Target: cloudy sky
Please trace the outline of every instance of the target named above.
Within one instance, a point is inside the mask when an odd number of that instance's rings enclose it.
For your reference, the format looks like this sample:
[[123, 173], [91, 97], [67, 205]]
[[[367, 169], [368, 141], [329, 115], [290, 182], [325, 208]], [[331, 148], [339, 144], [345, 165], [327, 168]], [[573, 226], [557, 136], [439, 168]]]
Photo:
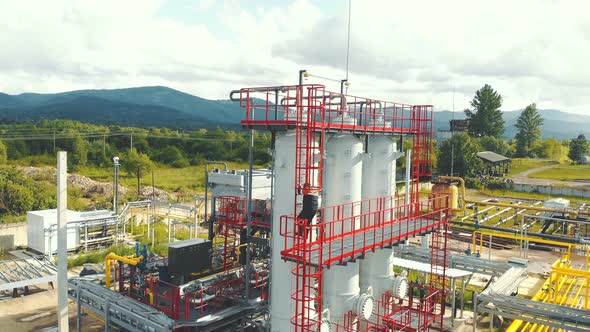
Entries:
[[[55, 92], [78, 89], [163, 85], [211, 99], [227, 98], [229, 91], [239, 87], [296, 83], [298, 69], [305, 69], [318, 76], [340, 79], [345, 77], [348, 0], [148, 0], [54, 1], [0, 0], [0, 91], [13, 94], [24, 92]], [[459, 111], [466, 107], [474, 92], [488, 82], [504, 96], [504, 110], [519, 109], [534, 101], [541, 108], [555, 108], [571, 112], [584, 113], [590, 110], [590, 4], [586, 1], [442, 1], [352, 0], [350, 63], [350, 94], [416, 104], [434, 104], [437, 109], [451, 109], [455, 90], [455, 109]], [[324, 83], [332, 90], [338, 90], [338, 83], [315, 77], [310, 79], [315, 83]]]

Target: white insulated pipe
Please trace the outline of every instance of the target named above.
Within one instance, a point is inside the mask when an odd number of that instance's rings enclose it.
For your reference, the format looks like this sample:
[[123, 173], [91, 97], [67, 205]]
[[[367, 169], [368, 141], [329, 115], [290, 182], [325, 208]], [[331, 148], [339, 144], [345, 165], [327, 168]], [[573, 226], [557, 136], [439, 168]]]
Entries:
[[[400, 155], [396, 153], [397, 149], [396, 143], [390, 138], [385, 136], [369, 136], [368, 145], [367, 150], [368, 154], [363, 163], [362, 182], [362, 199], [365, 200], [391, 196], [395, 194], [396, 184], [396, 160]], [[380, 299], [385, 292], [392, 290], [393, 280], [394, 275], [393, 270], [393, 249], [384, 249], [373, 252], [367, 253], [364, 259], [359, 261], [360, 269], [360, 289], [365, 291], [371, 287], [375, 298]], [[384, 209], [393, 209], [395, 201], [391, 199], [386, 199]], [[383, 219], [389, 219], [393, 218], [393, 211], [389, 210], [390, 212], [382, 216]], [[363, 208], [363, 214], [370, 212], [367, 204]], [[373, 224], [374, 220], [369, 220], [370, 224]], [[373, 215], [366, 217], [373, 218]]]
[[[323, 194], [324, 206], [331, 206], [361, 201], [361, 186], [363, 162], [364, 155], [362, 142], [355, 135], [337, 135], [330, 138], [325, 145], [326, 156], [325, 167], [325, 174], [323, 188]], [[322, 309], [328, 309], [330, 322], [343, 324], [346, 313], [352, 311], [358, 313], [360, 295], [359, 282], [359, 265], [355, 263], [350, 263], [345, 266], [335, 265], [323, 272], [323, 287], [322, 296], [323, 302]], [[355, 208], [346, 208], [341, 217], [347, 217], [360, 214], [360, 206], [356, 204]], [[328, 223], [334, 220], [331, 209], [326, 209], [323, 222]], [[352, 224], [349, 220], [344, 227], [344, 233], [360, 226], [358, 221]], [[332, 234], [326, 234], [330, 236], [340, 234], [341, 228], [335, 227]]]

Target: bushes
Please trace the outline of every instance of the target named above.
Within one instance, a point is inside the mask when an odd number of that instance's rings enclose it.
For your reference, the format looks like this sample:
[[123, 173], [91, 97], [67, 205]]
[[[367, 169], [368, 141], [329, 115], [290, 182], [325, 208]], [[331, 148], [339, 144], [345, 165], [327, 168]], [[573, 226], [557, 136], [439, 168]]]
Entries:
[[478, 189], [478, 190], [483, 188], [483, 185], [479, 178], [466, 178], [465, 181], [465, 185], [467, 188], [474, 189]]
[[122, 245], [116, 245], [108, 248], [104, 250], [97, 252], [81, 254], [73, 258], [68, 258], [68, 268], [79, 266], [90, 263], [100, 263], [104, 262], [105, 258], [108, 253], [113, 252], [118, 255], [123, 256], [134, 254], [136, 249]]
[[465, 178], [465, 186], [468, 188], [480, 190], [486, 188], [484, 189], [497, 190], [505, 190], [509, 189], [509, 179], [488, 177], [486, 178]]
[[[30, 210], [40, 210], [55, 207], [56, 201], [56, 192], [55, 188], [52, 184], [45, 182], [43, 176], [35, 177], [28, 177], [14, 167], [2, 166], [0, 169], [0, 215], [3, 215], [3, 221], [6, 222], [18, 219], [4, 218], [9, 215], [16, 216], [23, 215]], [[55, 184], [55, 178], [50, 180]]]

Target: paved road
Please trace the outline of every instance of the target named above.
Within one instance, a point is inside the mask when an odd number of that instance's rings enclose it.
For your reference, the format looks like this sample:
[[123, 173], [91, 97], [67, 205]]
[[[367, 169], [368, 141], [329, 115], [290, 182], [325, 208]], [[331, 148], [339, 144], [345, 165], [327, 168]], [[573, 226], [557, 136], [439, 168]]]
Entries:
[[572, 187], [590, 187], [588, 183], [572, 181], [562, 181], [560, 180], [548, 179], [530, 178], [529, 175], [535, 172], [541, 171], [547, 169], [554, 168], [560, 165], [556, 164], [554, 165], [548, 165], [535, 168], [531, 169], [512, 175], [511, 177], [515, 183], [523, 184], [538, 185], [543, 185], [545, 186], [550, 185], [554, 185]]

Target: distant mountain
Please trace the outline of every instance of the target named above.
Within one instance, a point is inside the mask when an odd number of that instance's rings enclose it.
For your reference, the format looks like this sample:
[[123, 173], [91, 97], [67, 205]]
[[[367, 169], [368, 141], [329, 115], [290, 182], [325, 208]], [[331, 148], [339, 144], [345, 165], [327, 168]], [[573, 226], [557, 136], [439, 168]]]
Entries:
[[158, 86], [104, 90], [83, 90], [51, 94], [24, 93], [17, 95], [0, 94], [0, 119], [14, 120], [67, 119], [103, 124], [119, 124], [152, 127], [191, 128], [214, 127], [239, 127], [239, 120], [243, 118], [244, 112], [238, 103], [231, 102], [227, 100], [210, 100], [198, 97], [166, 87]]
[[[543, 138], [553, 137], [559, 139], [573, 138], [580, 134], [584, 134], [590, 138], [590, 116], [569, 113], [557, 110], [549, 109], [544, 110], [538, 110], [544, 119], [544, 124], [542, 128], [542, 134]], [[523, 110], [516, 110], [514, 111], [503, 111], [503, 119], [506, 121], [504, 137], [509, 139], [514, 137], [517, 131], [515, 124], [522, 111]], [[449, 122], [453, 117], [453, 112], [447, 111], [439, 111], [434, 113], [434, 126], [436, 130], [449, 130]], [[454, 119], [465, 119], [465, 113], [457, 111], [454, 115]]]
[[[98, 124], [117, 124], [129, 126], [183, 128], [187, 129], [220, 127], [225, 128], [239, 128], [239, 121], [244, 118], [244, 111], [237, 102], [226, 100], [209, 100], [163, 86], [149, 86], [122, 89], [82, 90], [50, 94], [25, 93], [17, 95], [0, 94], [0, 120], [22, 121], [46, 119], [69, 119]], [[571, 138], [583, 133], [590, 137], [590, 116], [568, 113], [557, 110], [539, 110], [545, 121], [543, 128], [543, 137]], [[522, 110], [502, 112], [506, 126], [505, 138], [513, 138], [516, 132], [514, 125]], [[449, 130], [449, 121], [453, 118], [453, 113], [449, 111], [434, 112], [434, 130]], [[465, 119], [464, 112], [457, 111], [454, 115], [454, 119]]]
[[211, 125], [210, 121], [200, 116], [187, 114], [172, 108], [154, 105], [141, 105], [119, 102], [88, 96], [76, 96], [68, 99], [54, 100], [46, 105], [34, 106], [29, 106], [25, 108], [9, 108], [1, 110], [0, 118], [9, 119], [17, 121], [51, 119], [67, 119], [85, 122], [107, 125], [150, 127], [156, 125], [164, 127], [178, 128], [180, 123], [184, 127], [207, 127]]

